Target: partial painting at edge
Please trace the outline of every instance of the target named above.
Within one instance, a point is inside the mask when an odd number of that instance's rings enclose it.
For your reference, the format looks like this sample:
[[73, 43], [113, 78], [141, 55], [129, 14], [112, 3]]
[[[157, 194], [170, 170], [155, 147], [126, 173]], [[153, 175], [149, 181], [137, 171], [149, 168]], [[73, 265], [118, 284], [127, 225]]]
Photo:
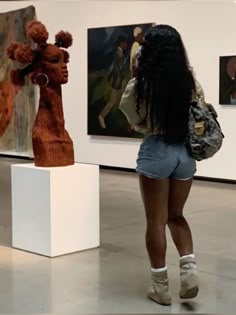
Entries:
[[[13, 117], [5, 132], [0, 139], [0, 153], [15, 154], [30, 156], [32, 156], [32, 127], [35, 116], [35, 94], [33, 86], [29, 81], [22, 90], [18, 92], [15, 98]], [[29, 43], [29, 41], [26, 37], [26, 27], [29, 22], [35, 19], [36, 15], [34, 6], [29, 6], [29, 7], [13, 11], [0, 14], [0, 83], [3, 83], [8, 80], [10, 72], [13, 68], [13, 62], [7, 57], [6, 50], [10, 43], [15, 42], [22, 42]], [[1, 115], [0, 116], [0, 123], [1, 121]], [[1, 113], [1, 107], [0, 112]]]
[[120, 26], [113, 27], [95, 28], [88, 30], [88, 135], [98, 135], [120, 137], [124, 137], [139, 138], [143, 136], [135, 131], [133, 127], [129, 125], [124, 115], [118, 108], [121, 96], [128, 81], [133, 76], [132, 69], [134, 58], [139, 47], [147, 30], [151, 28], [153, 23], [144, 24]]
[[223, 105], [236, 105], [236, 56], [223, 56], [225, 57], [220, 57], [220, 92], [219, 103]]

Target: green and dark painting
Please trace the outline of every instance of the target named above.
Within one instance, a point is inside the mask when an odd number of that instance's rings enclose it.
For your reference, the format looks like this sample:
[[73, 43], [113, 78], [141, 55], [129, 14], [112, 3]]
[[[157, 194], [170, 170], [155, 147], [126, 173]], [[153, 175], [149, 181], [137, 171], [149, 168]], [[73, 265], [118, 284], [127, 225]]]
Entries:
[[[32, 127], [35, 117], [35, 94], [33, 85], [29, 82], [23, 87], [17, 94], [14, 100], [13, 114], [10, 123], [4, 133], [0, 138], [0, 153], [4, 153], [11, 154], [11, 153], [28, 156], [31, 155], [32, 149]], [[21, 42], [30, 43], [26, 36], [26, 27], [29, 22], [35, 19], [35, 9], [32, 5], [22, 9], [4, 13], [0, 13], [0, 82], [2, 85], [6, 82], [10, 80], [10, 73], [14, 66], [12, 61], [7, 57], [7, 47], [13, 42]], [[2, 118], [0, 114], [0, 123]]]
[[119, 109], [119, 105], [122, 94], [127, 83], [133, 75], [133, 65], [136, 54], [141, 44], [146, 31], [152, 26], [152, 22], [148, 24], [143, 24], [122, 26], [98, 28], [89, 29], [88, 32], [88, 135], [95, 135], [121, 137], [127, 137], [140, 138], [142, 135], [134, 131], [133, 126], [130, 126], [124, 115]]

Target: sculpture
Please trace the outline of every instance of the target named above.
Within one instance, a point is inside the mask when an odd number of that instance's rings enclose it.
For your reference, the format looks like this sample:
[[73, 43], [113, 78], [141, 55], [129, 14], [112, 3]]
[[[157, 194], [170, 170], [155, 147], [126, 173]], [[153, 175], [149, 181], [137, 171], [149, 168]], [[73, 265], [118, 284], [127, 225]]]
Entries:
[[48, 33], [46, 28], [40, 21], [32, 21], [27, 27], [27, 36], [37, 45], [34, 49], [22, 43], [12, 43], [8, 48], [7, 52], [9, 58], [26, 66], [21, 69], [16, 69], [11, 72], [11, 79], [13, 84], [17, 87], [23, 87], [25, 82], [25, 77], [28, 75], [32, 83], [40, 87], [40, 97], [38, 110], [33, 127], [32, 136], [33, 151], [35, 160], [35, 165], [43, 167], [65, 166], [74, 164], [74, 153], [72, 140], [65, 128], [62, 99], [61, 85], [67, 83], [68, 77], [67, 63], [69, 62], [69, 55], [67, 51], [61, 48], [69, 48], [72, 44], [72, 37], [70, 33], [61, 31], [55, 36], [55, 44], [47, 43], [48, 37]]

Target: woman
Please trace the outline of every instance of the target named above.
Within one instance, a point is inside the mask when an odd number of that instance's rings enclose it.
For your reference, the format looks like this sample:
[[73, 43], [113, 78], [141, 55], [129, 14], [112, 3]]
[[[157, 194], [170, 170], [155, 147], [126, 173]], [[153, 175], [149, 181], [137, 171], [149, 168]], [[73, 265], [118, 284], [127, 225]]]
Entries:
[[184, 46], [180, 35], [173, 27], [166, 25], [157, 25], [148, 31], [143, 42], [138, 60], [137, 77], [129, 82], [121, 100], [120, 108], [126, 116], [130, 124], [136, 125], [136, 129], [145, 133], [145, 137], [138, 154], [137, 163], [137, 172], [139, 176], [141, 192], [146, 213], [147, 226], [146, 235], [146, 245], [151, 265], [152, 290], [148, 293], [148, 297], [160, 304], [171, 305], [171, 295], [169, 289], [166, 262], [166, 226], [168, 226], [180, 257], [180, 277], [181, 283], [180, 298], [194, 298], [198, 292], [198, 280], [191, 233], [189, 226], [183, 215], [183, 209], [191, 188], [193, 176], [196, 170], [196, 162], [189, 154], [185, 146], [185, 139], [187, 134], [189, 109], [191, 102], [197, 95], [203, 97], [203, 93], [199, 85], [195, 81], [189, 65]]

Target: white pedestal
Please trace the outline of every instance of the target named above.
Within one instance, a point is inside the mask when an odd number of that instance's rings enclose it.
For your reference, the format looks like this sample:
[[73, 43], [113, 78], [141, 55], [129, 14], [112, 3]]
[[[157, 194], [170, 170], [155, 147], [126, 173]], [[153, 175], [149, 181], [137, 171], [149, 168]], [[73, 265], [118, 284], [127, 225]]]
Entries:
[[100, 243], [99, 234], [99, 165], [76, 164], [71, 166], [47, 168], [35, 167], [34, 164], [12, 165], [12, 209], [13, 231], [13, 247], [35, 253], [51, 257], [93, 248], [98, 247]]

